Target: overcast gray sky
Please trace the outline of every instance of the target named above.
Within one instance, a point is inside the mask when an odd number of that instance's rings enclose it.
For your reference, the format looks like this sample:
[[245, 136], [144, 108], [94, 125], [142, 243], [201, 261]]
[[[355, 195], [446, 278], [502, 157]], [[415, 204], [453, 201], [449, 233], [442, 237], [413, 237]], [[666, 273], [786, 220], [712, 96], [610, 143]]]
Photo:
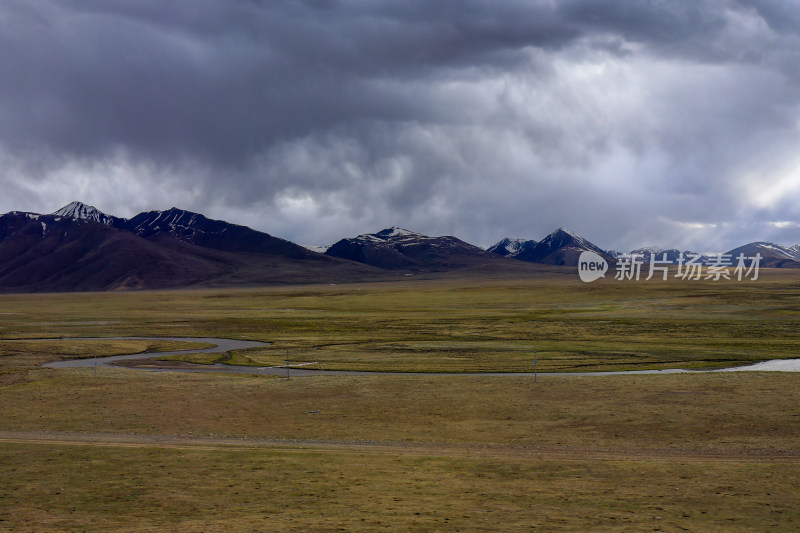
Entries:
[[305, 244], [329, 244], [344, 237], [397, 225], [432, 235], [453, 234], [475, 244], [488, 245], [506, 236], [538, 239], [562, 225], [606, 248], [625, 250], [647, 245], [721, 251], [756, 239], [794, 245], [800, 241], [800, 0], [304, 0], [3, 0], [0, 11], [0, 210], [52, 211], [76, 199], [118, 216], [175, 206], [245, 225]]

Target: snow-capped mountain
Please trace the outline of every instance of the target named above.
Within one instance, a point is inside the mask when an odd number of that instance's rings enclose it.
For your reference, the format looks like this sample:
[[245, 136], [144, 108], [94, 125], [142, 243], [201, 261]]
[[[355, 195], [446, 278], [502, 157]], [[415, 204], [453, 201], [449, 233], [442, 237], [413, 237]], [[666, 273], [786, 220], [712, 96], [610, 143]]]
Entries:
[[768, 256], [777, 258], [778, 259], [787, 259], [796, 260], [798, 257], [797, 253], [790, 248], [787, 248], [774, 243], [760, 241], [747, 244], [730, 251], [729, 253], [736, 255], [743, 253], [743, 249], [747, 249], [747, 253], [744, 255], [752, 254], [752, 251], [756, 251], [762, 255], [762, 257]]
[[398, 227], [391, 227], [372, 234], [364, 234], [341, 240], [329, 247], [325, 254], [329, 256], [352, 260], [386, 269], [436, 270], [461, 267], [480, 261], [491, 260], [493, 256], [482, 249], [451, 236], [432, 237]]
[[770, 267], [774, 268], [783, 267], [800, 267], [800, 255], [797, 254], [798, 245], [789, 248], [773, 243], [760, 241], [746, 244], [729, 251], [725, 253], [730, 255], [733, 261], [736, 261], [736, 257], [743, 253], [747, 257], [753, 257], [757, 252], [762, 257], [760, 265], [763, 267]]
[[141, 213], [130, 219], [118, 218], [103, 213], [94, 207], [77, 201], [70, 203], [57, 211], [52, 215], [77, 220], [97, 222], [135, 233], [140, 237], [150, 240], [172, 238], [203, 247], [226, 251], [271, 254], [275, 253], [300, 258], [314, 255], [311, 251], [301, 246], [246, 227], [219, 220], [210, 219], [201, 214], [174, 207], [164, 211], [151, 211]]
[[405, 229], [394, 226], [393, 227], [382, 230], [375, 234], [374, 236], [385, 241], [409, 238], [415, 239], [420, 238], [429, 239], [431, 238], [422, 234]]
[[298, 258], [310, 257], [316, 255], [304, 247], [253, 229], [219, 220], [210, 219], [201, 214], [172, 207], [168, 210], [143, 212], [124, 222], [119, 226], [149, 240], [160, 240], [166, 238], [172, 238], [202, 247], [225, 251], [264, 254], [277, 254]]
[[220, 285], [240, 284], [347, 281], [379, 277], [381, 272], [370, 267], [318, 254], [293, 243], [246, 227], [207, 218], [201, 214], [175, 209], [143, 213], [130, 219], [113, 217], [79, 202], [74, 202], [52, 214], [12, 212], [0, 216], [0, 292], [23, 292], [174, 288], [209, 284]]
[[490, 247], [486, 250], [497, 255], [513, 257], [525, 248], [535, 246], [538, 242], [534, 240], [505, 238]]
[[[185, 286], [225, 271], [221, 266], [195, 256], [153, 244], [130, 233], [93, 218], [74, 218], [60, 214], [37, 214], [12, 212], [0, 216], [0, 290], [21, 292], [52, 291], [105, 290]], [[79, 217], [83, 211], [77, 210]]]
[[563, 266], [576, 266], [581, 253], [585, 251], [592, 251], [609, 260], [614, 260], [608, 253], [581, 236], [563, 228], [558, 228], [540, 241], [515, 239], [503, 239], [488, 249], [494, 253], [529, 262]]
[[93, 206], [78, 201], [74, 201], [52, 213], [54, 216], [80, 220], [85, 220], [97, 222], [108, 225], [114, 225], [116, 221], [123, 220], [108, 215], [102, 212]]
[[143, 212], [128, 220], [126, 225], [129, 230], [141, 236], [149, 236], [161, 233], [168, 233], [180, 236], [187, 236], [200, 232], [205, 233], [209, 231], [213, 233], [224, 232], [228, 223], [218, 224], [219, 227], [209, 228], [205, 216], [173, 207], [168, 210]]

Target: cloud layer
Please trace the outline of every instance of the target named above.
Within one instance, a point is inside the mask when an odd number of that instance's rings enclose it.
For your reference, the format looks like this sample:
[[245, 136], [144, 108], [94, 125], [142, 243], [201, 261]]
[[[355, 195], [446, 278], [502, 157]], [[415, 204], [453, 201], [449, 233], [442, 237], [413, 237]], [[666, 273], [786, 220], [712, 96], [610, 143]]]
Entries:
[[702, 1], [552, 0], [338, 1], [152, 0], [80, 1], [8, 0], [0, 10], [0, 126], [0, 210], [51, 211], [76, 198], [120, 216], [178, 205], [304, 243], [326, 244], [345, 236], [396, 225], [431, 234], [454, 234], [482, 246], [508, 235], [539, 239], [557, 226], [566, 226], [607, 248], [628, 249], [646, 245], [725, 249], [750, 240], [773, 240], [787, 245], [800, 242], [800, 10], [798, 0]]

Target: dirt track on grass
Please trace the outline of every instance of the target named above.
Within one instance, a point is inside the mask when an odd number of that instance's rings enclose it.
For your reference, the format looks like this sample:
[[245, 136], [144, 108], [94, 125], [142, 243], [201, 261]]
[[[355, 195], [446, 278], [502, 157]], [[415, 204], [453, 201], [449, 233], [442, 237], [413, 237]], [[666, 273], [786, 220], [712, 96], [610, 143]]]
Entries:
[[42, 445], [75, 445], [120, 448], [163, 448], [197, 450], [268, 449], [284, 452], [374, 453], [380, 454], [461, 457], [509, 458], [539, 460], [565, 460], [674, 462], [679, 461], [706, 462], [755, 462], [800, 463], [800, 448], [787, 450], [761, 449], [693, 449], [671, 448], [608, 448], [577, 446], [521, 446], [441, 443], [435, 442], [343, 441], [242, 438], [223, 436], [208, 436], [57, 432], [0, 431], [0, 444], [7, 443]]

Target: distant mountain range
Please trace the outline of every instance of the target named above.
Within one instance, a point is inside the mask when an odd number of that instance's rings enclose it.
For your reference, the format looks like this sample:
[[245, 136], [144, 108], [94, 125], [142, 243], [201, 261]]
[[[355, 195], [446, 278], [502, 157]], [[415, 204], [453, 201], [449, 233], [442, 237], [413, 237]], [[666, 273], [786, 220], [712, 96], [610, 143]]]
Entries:
[[[129, 219], [111, 216], [81, 202], [73, 202], [50, 215], [16, 211], [0, 215], [0, 292], [80, 291], [176, 288], [181, 287], [332, 282], [384, 279], [404, 274], [466, 270], [477, 272], [511, 271], [531, 274], [546, 268], [536, 265], [575, 266], [582, 251], [592, 251], [612, 262], [636, 255], [646, 262], [654, 255], [659, 260], [677, 261], [680, 251], [645, 248], [622, 253], [606, 250], [563, 228], [559, 228], [540, 241], [506, 238], [486, 250], [451, 236], [432, 237], [397, 227], [341, 240], [326, 248], [305, 247], [256, 230], [176, 208], [141, 213]], [[735, 258], [740, 252], [750, 256], [761, 253], [761, 267], [800, 267], [800, 244], [788, 248], [772, 243], [754, 242], [726, 252]]]
[[[677, 264], [682, 253], [685, 259], [689, 256], [697, 256], [696, 263], [708, 264], [714, 261], [716, 257], [689, 251], [681, 251], [677, 249], [641, 248], [627, 252], [619, 252], [611, 250], [603, 250], [588, 240], [560, 227], [541, 241], [504, 238], [487, 250], [501, 256], [527, 261], [563, 266], [576, 266], [579, 255], [584, 251], [593, 251], [611, 262], [626, 258], [639, 257], [643, 263], [649, 263], [652, 257], [657, 261]], [[723, 253], [730, 256], [734, 263], [738, 254], [743, 254], [747, 257], [754, 257], [758, 252], [761, 256], [760, 266], [766, 268], [800, 268], [800, 244], [787, 248], [773, 243], [763, 242], [753, 242]]]
[[592, 251], [611, 261], [615, 259], [613, 255], [581, 237], [563, 228], [559, 228], [540, 241], [516, 239], [504, 239], [489, 248], [488, 251], [505, 257], [509, 257], [525, 261], [561, 266], [577, 266], [578, 258], [583, 251]]

